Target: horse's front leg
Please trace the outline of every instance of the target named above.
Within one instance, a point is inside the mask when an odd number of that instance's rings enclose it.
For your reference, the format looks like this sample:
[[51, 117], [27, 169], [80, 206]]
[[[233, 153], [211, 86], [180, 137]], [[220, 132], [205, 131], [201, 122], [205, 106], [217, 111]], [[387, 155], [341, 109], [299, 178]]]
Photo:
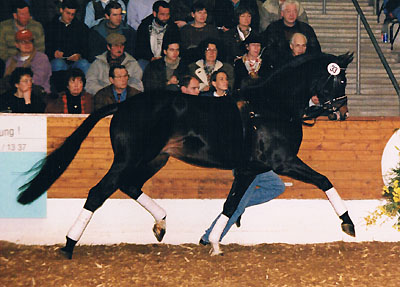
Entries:
[[256, 176], [254, 175], [243, 172], [239, 170], [235, 170], [234, 174], [235, 178], [230, 191], [224, 205], [222, 214], [216, 222], [209, 236], [209, 240], [211, 244], [212, 248], [210, 252], [212, 256], [222, 254], [222, 252], [219, 246], [219, 242], [222, 233], [229, 219], [233, 214], [237, 208], [245, 192]]
[[335, 211], [342, 221], [341, 228], [342, 226], [342, 231], [351, 236], [355, 237], [355, 230], [353, 222], [349, 216], [347, 208], [344, 203], [340, 196], [327, 177], [317, 172], [311, 168], [303, 162], [296, 156], [293, 160], [287, 161], [278, 168], [274, 169], [278, 174], [287, 176], [304, 182], [313, 184], [319, 188], [324, 191], [328, 199], [333, 207]]

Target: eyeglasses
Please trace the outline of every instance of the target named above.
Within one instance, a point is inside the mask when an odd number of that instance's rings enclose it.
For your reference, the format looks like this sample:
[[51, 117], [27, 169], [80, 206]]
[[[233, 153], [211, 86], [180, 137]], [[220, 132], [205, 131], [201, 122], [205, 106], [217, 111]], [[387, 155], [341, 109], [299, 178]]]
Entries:
[[33, 44], [33, 41], [25, 40], [20, 40], [22, 41], [16, 41], [20, 44]]
[[129, 78], [129, 76], [127, 73], [126, 75], [116, 76], [114, 76], [115, 79], [128, 78]]
[[206, 48], [206, 52], [217, 52], [217, 49], [210, 48]]
[[20, 80], [20, 83], [26, 83], [24, 84], [29, 83], [33, 83], [33, 79], [28, 79], [24, 80]]

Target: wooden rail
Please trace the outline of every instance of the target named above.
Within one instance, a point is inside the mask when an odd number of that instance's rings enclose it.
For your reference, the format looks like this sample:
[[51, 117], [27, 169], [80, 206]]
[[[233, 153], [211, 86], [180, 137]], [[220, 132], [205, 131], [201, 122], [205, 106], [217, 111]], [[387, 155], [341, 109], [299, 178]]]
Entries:
[[[396, 129], [400, 127], [400, 117], [369, 117], [367, 118], [352, 118], [343, 122], [333, 122], [323, 119], [318, 121], [314, 127], [304, 127], [304, 136], [299, 155], [301, 159], [313, 168], [329, 178], [344, 199], [373, 199], [380, 198], [382, 189], [381, 164], [381, 158], [383, 150], [388, 140]], [[196, 199], [213, 198], [225, 198], [228, 193], [233, 179], [231, 171], [200, 168], [189, 165], [174, 159], [170, 159], [166, 166], [155, 176], [145, 184], [143, 190], [153, 198], [192, 198]], [[56, 183], [48, 190], [48, 198], [85, 198], [90, 188], [96, 184], [105, 174], [111, 165], [113, 157], [109, 135], [109, 125], [111, 118], [109, 117], [100, 121], [84, 142], [78, 154], [68, 169]], [[48, 153], [60, 145], [67, 136], [83, 121], [83, 117], [70, 117], [49, 115], [47, 119], [48, 127]], [[285, 182], [294, 184], [287, 187], [286, 192], [279, 198], [293, 198], [302, 199], [325, 198], [325, 194], [313, 186], [286, 177], [282, 177]], [[127, 198], [119, 190], [112, 198]]]

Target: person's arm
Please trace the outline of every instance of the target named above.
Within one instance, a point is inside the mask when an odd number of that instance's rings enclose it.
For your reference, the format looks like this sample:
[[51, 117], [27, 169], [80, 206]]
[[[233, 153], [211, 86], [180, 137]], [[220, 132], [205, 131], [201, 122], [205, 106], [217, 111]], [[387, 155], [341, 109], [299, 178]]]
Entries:
[[8, 60], [7, 59], [7, 54], [6, 37], [5, 28], [3, 24], [4, 23], [0, 23], [0, 58], [4, 61]]
[[84, 23], [90, 28], [98, 24], [101, 20], [102, 19], [95, 20], [95, 14], [93, 4], [91, 1], [89, 1], [86, 7], [86, 11], [85, 16]]
[[139, 65], [137, 61], [132, 61], [129, 66], [128, 71], [130, 76], [129, 81], [129, 85], [135, 88], [140, 91], [143, 91], [144, 89], [143, 84], [141, 80], [143, 75], [142, 70]]

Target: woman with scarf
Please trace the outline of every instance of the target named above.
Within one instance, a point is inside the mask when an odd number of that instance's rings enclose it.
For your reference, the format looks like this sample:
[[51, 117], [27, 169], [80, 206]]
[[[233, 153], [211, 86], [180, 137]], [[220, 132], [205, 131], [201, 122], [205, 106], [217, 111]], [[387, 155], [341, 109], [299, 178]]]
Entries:
[[76, 114], [88, 114], [92, 112], [93, 106], [92, 95], [84, 91], [86, 80], [84, 73], [80, 69], [75, 68], [68, 70], [66, 77], [66, 84], [65, 91], [61, 92], [57, 98], [49, 100], [45, 112], [48, 113], [53, 113]]

